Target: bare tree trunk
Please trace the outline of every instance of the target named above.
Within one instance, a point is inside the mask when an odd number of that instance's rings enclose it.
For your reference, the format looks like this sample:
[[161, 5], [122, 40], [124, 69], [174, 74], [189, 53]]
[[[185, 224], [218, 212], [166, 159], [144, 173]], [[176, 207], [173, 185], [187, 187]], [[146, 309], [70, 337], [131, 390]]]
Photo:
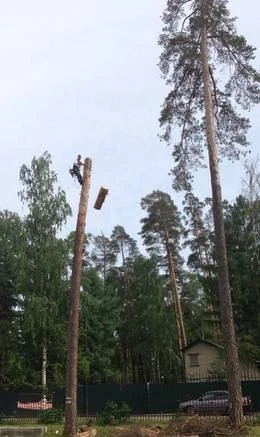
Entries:
[[64, 435], [71, 437], [76, 436], [77, 432], [77, 376], [78, 354], [79, 321], [80, 301], [80, 290], [82, 267], [85, 228], [90, 185], [91, 170], [92, 162], [90, 158], [85, 158], [83, 180], [77, 222], [74, 246], [74, 254], [72, 270], [72, 277], [69, 308], [68, 341], [67, 372], [66, 373], [66, 397], [65, 418]]
[[220, 301], [221, 319], [221, 327], [225, 348], [227, 372], [227, 378], [230, 406], [230, 419], [232, 424], [239, 426], [243, 423], [243, 414], [241, 400], [241, 389], [239, 363], [236, 341], [229, 278], [228, 265], [226, 248], [224, 224], [219, 167], [217, 153], [212, 96], [209, 71], [207, 37], [207, 21], [205, 0], [201, 0], [202, 16], [201, 47], [201, 61], [203, 73], [204, 99], [206, 126], [211, 180], [213, 203], [213, 210], [216, 250], [218, 270], [218, 285]]
[[168, 232], [165, 228], [166, 238], [166, 247], [168, 267], [171, 285], [171, 289], [174, 308], [176, 316], [176, 321], [178, 334], [179, 348], [181, 352], [186, 345], [186, 337], [184, 324], [182, 315], [182, 311], [180, 301], [178, 294], [178, 290], [174, 267], [171, 250], [169, 245], [169, 241]]
[[42, 391], [45, 395], [47, 388], [47, 350], [45, 342], [46, 342], [46, 338], [45, 336], [44, 341], [42, 353]]
[[160, 360], [159, 355], [160, 354], [156, 353], [156, 365], [157, 375], [157, 379], [158, 383], [161, 383], [162, 381], [161, 373], [160, 368]]
[[42, 344], [42, 393], [46, 395], [47, 387], [47, 332], [46, 334], [47, 314], [48, 308], [47, 304], [46, 293], [44, 285], [43, 277], [41, 275], [40, 284], [40, 293], [44, 300], [43, 301], [43, 314], [42, 327], [43, 331]]

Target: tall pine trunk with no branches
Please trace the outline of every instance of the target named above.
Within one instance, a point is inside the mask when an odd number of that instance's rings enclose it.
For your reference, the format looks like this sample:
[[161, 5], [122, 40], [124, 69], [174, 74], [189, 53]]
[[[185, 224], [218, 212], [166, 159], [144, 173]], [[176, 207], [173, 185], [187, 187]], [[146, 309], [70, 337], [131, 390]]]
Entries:
[[78, 356], [79, 324], [80, 300], [80, 290], [82, 270], [84, 240], [88, 201], [89, 197], [90, 185], [92, 162], [90, 158], [86, 158], [84, 164], [83, 182], [82, 187], [77, 222], [74, 245], [74, 252], [72, 270], [71, 287], [69, 303], [68, 343], [67, 365], [66, 374], [66, 396], [65, 421], [63, 435], [69, 437], [74, 437], [77, 433], [77, 408]]

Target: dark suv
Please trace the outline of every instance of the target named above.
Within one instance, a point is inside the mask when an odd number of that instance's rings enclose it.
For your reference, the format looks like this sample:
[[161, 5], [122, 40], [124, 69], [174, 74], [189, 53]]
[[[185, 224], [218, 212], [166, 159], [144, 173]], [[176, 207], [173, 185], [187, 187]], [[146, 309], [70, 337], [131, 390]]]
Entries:
[[[217, 415], [228, 414], [229, 410], [228, 391], [220, 390], [213, 391], [207, 392], [199, 397], [199, 398], [180, 403], [179, 408], [180, 410], [189, 414], [194, 414]], [[242, 404], [244, 412], [248, 412], [251, 408], [251, 399], [247, 396], [243, 396], [242, 400]]]

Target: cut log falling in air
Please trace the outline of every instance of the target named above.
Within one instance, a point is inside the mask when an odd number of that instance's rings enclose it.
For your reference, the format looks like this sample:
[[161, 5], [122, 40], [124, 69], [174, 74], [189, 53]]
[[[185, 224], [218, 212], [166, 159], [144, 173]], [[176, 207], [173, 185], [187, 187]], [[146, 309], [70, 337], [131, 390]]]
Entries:
[[101, 209], [106, 197], [108, 193], [108, 188], [101, 186], [101, 187], [98, 194], [96, 201], [95, 200], [94, 208], [99, 210]]

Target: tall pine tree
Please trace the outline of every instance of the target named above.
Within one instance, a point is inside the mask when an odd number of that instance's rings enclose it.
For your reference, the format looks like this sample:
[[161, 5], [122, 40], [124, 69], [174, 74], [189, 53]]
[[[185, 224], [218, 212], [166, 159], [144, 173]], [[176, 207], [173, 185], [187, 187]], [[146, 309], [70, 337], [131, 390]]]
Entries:
[[186, 337], [179, 296], [179, 290], [182, 261], [180, 254], [180, 240], [183, 231], [179, 212], [171, 198], [168, 194], [157, 190], [148, 195], [141, 200], [141, 206], [147, 213], [147, 217], [141, 219], [142, 227], [140, 234], [148, 251], [156, 256], [159, 262], [161, 267], [165, 268], [169, 277], [172, 300], [176, 317], [180, 352], [186, 345]]
[[[160, 67], [171, 89], [163, 105], [160, 121], [165, 127], [164, 139], [170, 143], [172, 123], [180, 127], [180, 139], [174, 146], [173, 155], [175, 163], [172, 173], [173, 177], [173, 184], [176, 189], [185, 189], [190, 188], [193, 170], [204, 165], [204, 145], [206, 144], [208, 152], [212, 191], [214, 224], [218, 270], [218, 285], [220, 297], [222, 331], [225, 347], [227, 366], [227, 376], [231, 408], [230, 413], [231, 422], [237, 425], [242, 423], [241, 389], [239, 377], [239, 367], [232, 308], [226, 248], [219, 167], [219, 157], [224, 156], [233, 160], [238, 158], [242, 147], [247, 145], [246, 135], [249, 125], [249, 120], [240, 115], [237, 110], [238, 104], [244, 109], [249, 109], [252, 104], [259, 102], [260, 95], [259, 84], [259, 75], [250, 63], [254, 58], [254, 48], [247, 43], [244, 37], [237, 34], [234, 23], [227, 7], [227, 0], [168, 0], [163, 19], [165, 26], [159, 41], [163, 48], [160, 63]], [[225, 76], [220, 74], [226, 67]], [[227, 75], [229, 76], [224, 86], [222, 86]], [[217, 82], [217, 76], [221, 76], [221, 80]]]

